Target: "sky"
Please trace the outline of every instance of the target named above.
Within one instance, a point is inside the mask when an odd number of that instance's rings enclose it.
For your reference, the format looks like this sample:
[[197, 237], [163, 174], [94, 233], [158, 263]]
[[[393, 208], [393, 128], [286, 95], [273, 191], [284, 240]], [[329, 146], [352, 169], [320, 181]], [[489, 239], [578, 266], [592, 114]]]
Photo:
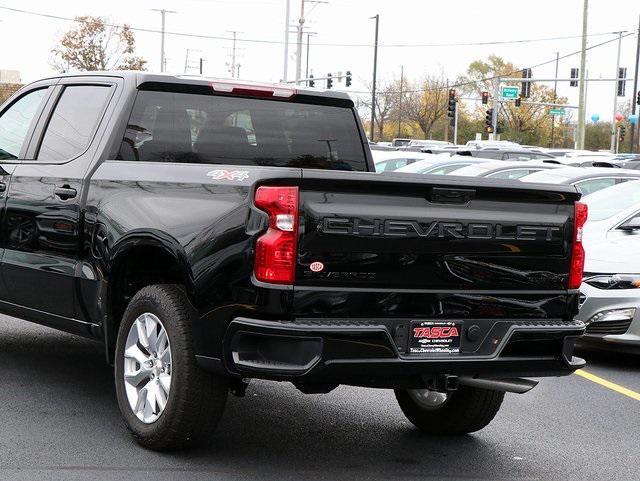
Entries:
[[[407, 79], [417, 79], [425, 75], [440, 75], [453, 79], [465, 72], [470, 62], [496, 54], [522, 67], [536, 65], [578, 51], [580, 47], [583, 0], [446, 0], [326, 0], [319, 2], [306, 1], [305, 27], [315, 35], [310, 36], [309, 67], [315, 76], [351, 70], [354, 80], [350, 90], [335, 81], [335, 87], [354, 92], [366, 91], [372, 77], [373, 63], [374, 15], [380, 14], [379, 34], [378, 83], [399, 78], [402, 65]], [[152, 9], [163, 8], [177, 12], [166, 16], [166, 31], [220, 37], [216, 40], [166, 34], [167, 71], [177, 73], [196, 73], [200, 57], [204, 59], [204, 74], [227, 78], [232, 43], [230, 31], [238, 31], [237, 54], [241, 79], [280, 81], [283, 76], [286, 0], [122, 0], [96, 1], [58, 0], [51, 2], [31, 0], [0, 0], [0, 69], [19, 69], [23, 81], [28, 82], [52, 74], [51, 50], [72, 22], [2, 9], [6, 7], [65, 17], [85, 15], [102, 16], [117, 24], [126, 23], [135, 28], [160, 30], [160, 14]], [[617, 31], [637, 32], [640, 7], [639, 0], [589, 0], [589, 45], [616, 40], [588, 51], [588, 77], [611, 78], [616, 73]], [[609, 82], [590, 82], [588, 91], [587, 119], [596, 114], [603, 120], [612, 119], [615, 86]], [[158, 71], [160, 67], [160, 33], [135, 31], [138, 54], [148, 59], [148, 70]], [[620, 65], [627, 68], [629, 77], [633, 76], [636, 53], [636, 34], [631, 34], [622, 40]], [[291, 0], [289, 79], [295, 74], [296, 42], [295, 28], [302, 0]], [[569, 77], [570, 67], [579, 67], [579, 54], [559, 61], [559, 77]], [[570, 104], [577, 105], [578, 90], [563, 83], [558, 86], [558, 95], [568, 97]], [[533, 78], [554, 77], [555, 62], [533, 69]], [[635, 96], [629, 81], [626, 96], [615, 100], [620, 104]], [[515, 42], [491, 45], [450, 45], [460, 43]], [[573, 37], [532, 42], [520, 40]], [[304, 74], [307, 47], [302, 52]]]

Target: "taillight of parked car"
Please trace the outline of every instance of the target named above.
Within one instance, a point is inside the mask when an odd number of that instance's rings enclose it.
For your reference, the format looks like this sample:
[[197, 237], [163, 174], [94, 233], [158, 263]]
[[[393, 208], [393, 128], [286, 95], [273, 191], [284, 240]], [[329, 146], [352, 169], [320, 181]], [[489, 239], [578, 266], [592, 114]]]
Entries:
[[570, 272], [568, 280], [568, 289], [576, 289], [580, 287], [582, 279], [585, 261], [585, 252], [582, 243], [583, 228], [586, 222], [588, 214], [588, 210], [587, 205], [576, 201], [575, 206], [574, 233], [571, 256]]
[[255, 199], [255, 206], [269, 215], [269, 222], [267, 231], [257, 239], [254, 269], [255, 278], [259, 281], [270, 283], [285, 284], [293, 284], [295, 280], [295, 273], [297, 249], [298, 217], [298, 187], [288, 186], [261, 186], [256, 190]]

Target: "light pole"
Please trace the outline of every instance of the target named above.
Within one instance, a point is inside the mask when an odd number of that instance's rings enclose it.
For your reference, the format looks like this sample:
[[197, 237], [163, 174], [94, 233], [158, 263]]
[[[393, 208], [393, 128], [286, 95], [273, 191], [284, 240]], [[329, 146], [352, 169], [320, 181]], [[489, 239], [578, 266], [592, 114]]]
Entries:
[[[614, 82], [614, 89], [611, 126], [611, 144], [610, 148], [612, 153], [616, 153], [616, 149], [617, 129], [616, 120], [618, 91], [618, 82]], [[619, 32], [618, 37], [618, 46], [617, 53], [616, 68], [614, 78], [618, 78], [619, 74], [620, 59], [621, 53], [621, 48], [622, 32]]]
[[165, 20], [166, 14], [171, 13], [176, 13], [178, 12], [164, 9], [151, 9], [154, 11], [160, 12], [161, 16], [161, 41], [160, 64], [160, 71], [163, 72], [165, 71]]
[[[553, 103], [555, 104], [557, 100], [557, 83], [559, 63], [559, 52], [556, 52], [555, 76], [556, 80], [554, 82], [554, 86]], [[550, 147], [553, 148], [554, 146], [555, 114], [550, 115], [552, 119], [551, 140]]]
[[286, 0], [285, 30], [284, 55], [284, 64], [283, 69], [284, 67], [283, 76], [283, 82], [287, 82], [288, 72], [288, 66], [289, 44], [289, 34], [290, 12], [290, 0]]
[[[638, 35], [636, 53], [636, 59], [634, 76], [633, 91], [632, 96], [638, 95], [638, 82], [640, 58], [640, 16], [639, 18]], [[633, 153], [637, 144], [635, 141], [636, 128], [640, 128], [640, 125], [636, 126], [637, 122], [631, 124], [630, 129], [630, 152]], [[636, 115], [636, 98], [632, 98], [632, 115]], [[640, 137], [640, 130], [639, 135]]]
[[402, 106], [403, 94], [404, 80], [403, 82], [404, 74], [404, 67], [405, 66], [401, 65], [401, 69], [400, 84], [399, 93], [398, 120], [398, 124], [397, 137], [400, 138], [401, 136], [402, 112]]
[[305, 20], [304, 16], [305, 0], [301, 0], [301, 8], [300, 15], [297, 28], [297, 44], [296, 67], [296, 75], [295, 79], [297, 84], [301, 77], [302, 53], [303, 31]]
[[584, 149], [585, 135], [586, 99], [585, 100], [586, 92], [585, 72], [586, 66], [586, 57], [588, 18], [588, 0], [584, 0], [583, 8], [582, 40], [580, 61], [579, 80], [579, 100], [578, 123], [576, 142], [576, 148], [580, 150]]
[[374, 51], [373, 74], [372, 90], [371, 113], [370, 136], [370, 140], [373, 141], [374, 139], [375, 110], [376, 106], [376, 91], [377, 69], [378, 41], [379, 31], [379, 13], [369, 19], [375, 19], [375, 32]]

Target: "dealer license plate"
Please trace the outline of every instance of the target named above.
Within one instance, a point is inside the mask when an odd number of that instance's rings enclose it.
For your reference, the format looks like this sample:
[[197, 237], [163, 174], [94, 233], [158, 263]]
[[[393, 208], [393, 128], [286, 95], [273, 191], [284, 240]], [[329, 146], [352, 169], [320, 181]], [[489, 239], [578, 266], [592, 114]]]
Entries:
[[409, 336], [409, 354], [416, 354], [441, 353], [459, 353], [460, 345], [460, 337], [462, 330], [463, 322], [459, 321], [412, 321]]

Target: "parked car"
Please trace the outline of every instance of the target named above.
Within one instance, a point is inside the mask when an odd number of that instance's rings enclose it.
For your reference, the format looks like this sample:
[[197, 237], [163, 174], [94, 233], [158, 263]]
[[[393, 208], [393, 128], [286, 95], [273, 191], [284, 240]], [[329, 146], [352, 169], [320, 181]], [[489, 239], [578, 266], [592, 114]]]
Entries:
[[536, 161], [527, 162], [517, 161], [497, 161], [499, 162], [488, 161], [474, 164], [454, 171], [452, 175], [465, 176], [487, 177], [491, 178], [516, 180], [527, 175], [544, 170], [558, 168], [562, 167], [557, 164], [536, 162]]
[[583, 198], [589, 209], [589, 219], [583, 230], [583, 241], [586, 253], [585, 271], [581, 288], [580, 309], [576, 318], [587, 324], [586, 334], [581, 340], [582, 344], [597, 347], [636, 352], [640, 352], [640, 181], [632, 181], [602, 190]]
[[532, 160], [556, 160], [552, 156], [538, 151], [534, 151], [520, 148], [518, 149], [509, 149], [503, 148], [499, 149], [493, 148], [484, 148], [477, 150], [471, 150], [470, 155], [483, 158], [498, 160], [527, 161]]
[[434, 140], [414, 140], [416, 139], [410, 141], [406, 146], [400, 147], [402, 150], [413, 151], [423, 151], [426, 149], [442, 149], [450, 147], [455, 148], [455, 144], [450, 142]]
[[508, 141], [482, 140], [472, 140], [466, 142], [465, 147], [472, 149], [494, 148], [495, 149], [507, 149], [512, 150], [521, 148], [520, 144], [514, 142]]
[[403, 173], [432, 174], [430, 175], [445, 175], [456, 171], [464, 167], [489, 161], [485, 159], [478, 159], [471, 157], [441, 154], [439, 155], [432, 155], [419, 161], [403, 167], [396, 170], [396, 172]]
[[414, 139], [406, 138], [393, 138], [391, 144], [394, 147], [402, 147], [408, 145]]
[[576, 186], [581, 193], [587, 195], [595, 192], [621, 183], [640, 178], [640, 171], [624, 169], [614, 169], [603, 167], [589, 167], [585, 168], [569, 167], [540, 171], [521, 178], [521, 182], [544, 183]]
[[403, 151], [394, 151], [393, 152], [373, 151], [372, 152], [376, 172], [381, 172], [394, 171], [400, 168], [414, 163], [423, 160], [430, 155], [426, 154]]
[[576, 190], [568, 185], [536, 185], [431, 176], [374, 175], [373, 161], [354, 103], [346, 93], [280, 85], [136, 72], [98, 72], [56, 76], [25, 86], [0, 107], [0, 185], [3, 189], [0, 312], [101, 341], [107, 362], [113, 363], [117, 404], [129, 430], [140, 444], [158, 450], [182, 448], [204, 442], [219, 422], [229, 392], [242, 396], [250, 378], [290, 382], [304, 393], [327, 393], [341, 384], [394, 389], [400, 407], [410, 421], [424, 432], [449, 436], [480, 430], [495, 418], [506, 391], [524, 393], [537, 384], [520, 376], [566, 376], [586, 364], [572, 355], [575, 339], [584, 332], [584, 324], [575, 321], [583, 257], [579, 229], [586, 218]]

